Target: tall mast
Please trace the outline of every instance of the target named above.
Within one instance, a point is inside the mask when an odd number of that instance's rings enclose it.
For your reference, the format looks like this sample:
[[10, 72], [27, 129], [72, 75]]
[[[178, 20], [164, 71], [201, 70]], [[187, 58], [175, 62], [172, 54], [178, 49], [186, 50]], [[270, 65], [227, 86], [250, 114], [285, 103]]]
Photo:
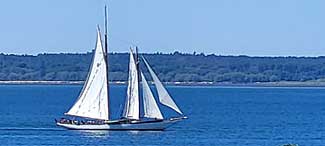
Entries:
[[[136, 67], [137, 71], [138, 83], [138, 87], [140, 87], [141, 78], [140, 77], [140, 72], [141, 74], [140, 67], [140, 62], [138, 52], [138, 48], [136, 45], [136, 52], [135, 50], [136, 56], [135, 54]], [[140, 91], [139, 93], [139, 98], [140, 96]]]
[[105, 33], [104, 38], [105, 36], [104, 40], [105, 38], [105, 56], [106, 68], [107, 72], [106, 76], [107, 80], [107, 92], [108, 96], [107, 94], [108, 102], [108, 119], [110, 119], [110, 99], [109, 84], [109, 69], [108, 54], [108, 32], [107, 34], [108, 28], [107, 28], [108, 26], [107, 21], [108, 17], [107, 12], [108, 14], [107, 7], [105, 4]]

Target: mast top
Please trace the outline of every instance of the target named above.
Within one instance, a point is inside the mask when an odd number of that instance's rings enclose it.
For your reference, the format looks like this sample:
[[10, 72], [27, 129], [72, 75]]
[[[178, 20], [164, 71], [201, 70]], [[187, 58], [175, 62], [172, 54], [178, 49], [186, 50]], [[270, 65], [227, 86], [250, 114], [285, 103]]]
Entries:
[[104, 8], [105, 13], [104, 16], [105, 14], [104, 22], [105, 20], [104, 24], [105, 22], [105, 35], [107, 35], [107, 29], [108, 25], [107, 21], [109, 20], [107, 20], [108, 14], [107, 7], [105, 4], [105, 10]]

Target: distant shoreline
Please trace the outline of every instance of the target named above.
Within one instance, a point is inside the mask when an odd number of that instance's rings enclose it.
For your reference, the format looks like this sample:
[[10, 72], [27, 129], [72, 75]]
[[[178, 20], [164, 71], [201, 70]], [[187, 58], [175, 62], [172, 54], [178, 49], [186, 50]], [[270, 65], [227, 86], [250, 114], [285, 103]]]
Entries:
[[[251, 86], [323, 86], [316, 82], [325, 82], [325, 56], [313, 57], [296, 57], [292, 56], [284, 57], [253, 57], [240, 55], [238, 56], [228, 56], [212, 54], [208, 55], [195, 53], [191, 54], [176, 52], [167, 54], [159, 53], [146, 53], [140, 54], [145, 56], [150, 62], [154, 70], [163, 81], [194, 81], [192, 82], [176, 82], [170, 84], [181, 85], [223, 85], [227, 86], [232, 85], [236, 86], [240, 85]], [[93, 55], [92, 52], [81, 54], [68, 53], [54, 54], [40, 54], [36, 56], [28, 55], [0, 54], [0, 77], [7, 85], [6, 81], [19, 80], [29, 81], [26, 84], [72, 84], [66, 81], [82, 81], [86, 79]], [[110, 79], [117, 81], [126, 81], [128, 77], [128, 67], [129, 53], [110, 53]], [[145, 72], [145, 76], [151, 76], [142, 64], [141, 68]], [[282, 83], [282, 81], [298, 81], [294, 83]], [[37, 80], [52, 81], [50, 82], [38, 82]], [[316, 83], [304, 83], [312, 80]], [[15, 81], [14, 84], [20, 84], [20, 81]], [[200, 82], [203, 81], [210, 81], [213, 83], [207, 82]], [[280, 82], [275, 84], [272, 82]]]
[[[299, 81], [282, 81], [278, 82], [265, 82], [245, 83], [240, 83], [220, 82], [216, 83], [212, 82], [166, 82], [164, 83], [168, 85], [181, 86], [228, 86], [253, 87], [325, 87], [325, 82], [315, 81], [297, 82]], [[83, 81], [0, 81], [0, 85], [81, 85], [85, 82]], [[125, 81], [113, 81], [115, 82], [110, 82], [111, 84], [116, 85], [125, 85], [128, 83]]]

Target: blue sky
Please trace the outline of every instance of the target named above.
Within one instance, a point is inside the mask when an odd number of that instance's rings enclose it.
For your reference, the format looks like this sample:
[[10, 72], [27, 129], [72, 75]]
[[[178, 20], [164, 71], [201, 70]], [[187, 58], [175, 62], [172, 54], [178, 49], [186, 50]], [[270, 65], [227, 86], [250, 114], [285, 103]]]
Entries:
[[[325, 1], [320, 0], [307, 1], [303, 0], [201, 0], [109, 0], [109, 20], [110, 50], [114, 52], [126, 52], [130, 46], [138, 45], [142, 52], [172, 52], [177, 51], [193, 53], [192, 51], [225, 55], [275, 56], [316, 56], [325, 55], [325, 21], [324, 17], [325, 11]], [[0, 53], [28, 54], [69, 52], [73, 53], [78, 52], [82, 53], [89, 51], [95, 46], [96, 24], [103, 24], [103, 6], [107, 0], [32, 0], [25, 1], [20, 0], [0, 1]]]

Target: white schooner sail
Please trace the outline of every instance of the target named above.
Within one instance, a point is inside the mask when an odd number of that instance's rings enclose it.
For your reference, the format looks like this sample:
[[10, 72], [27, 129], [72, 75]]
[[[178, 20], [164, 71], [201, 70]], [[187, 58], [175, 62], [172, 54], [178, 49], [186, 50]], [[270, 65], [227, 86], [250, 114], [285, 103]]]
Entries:
[[142, 80], [143, 96], [144, 113], [144, 117], [151, 118], [159, 119], [163, 119], [163, 117], [156, 102], [149, 86], [142, 72], [141, 73]]
[[[78, 98], [74, 104], [65, 115], [76, 117], [83, 117], [83, 120], [79, 120], [67, 118], [61, 118], [60, 120], [56, 120], [56, 124], [69, 129], [82, 130], [162, 130], [177, 122], [187, 118], [188, 117], [182, 116], [175, 118], [164, 119], [164, 118], [159, 108], [148, 84], [147, 81], [139, 68], [138, 56], [135, 57], [131, 48], [130, 55], [128, 84], [124, 110], [120, 119], [112, 120], [110, 118], [108, 87], [109, 87], [108, 76], [108, 62], [107, 58], [108, 53], [107, 24], [106, 7], [105, 9], [105, 49], [102, 45], [101, 36], [99, 27], [97, 31], [97, 40], [92, 62], [87, 78]], [[161, 103], [173, 109], [180, 114], [182, 113], [164, 87], [145, 59], [143, 59], [154, 81], [158, 94], [160, 103]], [[141, 74], [143, 94], [142, 93], [143, 100], [144, 118], [140, 118], [140, 109], [139, 88], [140, 74]]]
[[108, 105], [108, 97], [107, 70], [106, 66], [107, 66], [105, 59], [105, 52], [102, 46], [101, 35], [98, 27], [97, 34], [97, 42], [91, 67], [89, 73], [79, 97], [75, 103], [67, 113], [65, 113], [66, 115], [82, 117], [91, 118], [96, 119], [109, 120]]
[[[77, 101], [65, 115], [90, 118], [94, 120], [79, 121], [67, 119], [64, 118], [58, 121], [57, 120], [57, 125], [70, 129], [81, 130], [162, 130], [177, 122], [187, 118], [188, 117], [183, 116], [175, 118], [164, 119], [164, 118], [159, 108], [148, 84], [142, 72], [138, 68], [133, 54], [131, 49], [130, 57], [128, 86], [126, 99], [122, 117], [121, 119], [113, 120], [109, 120], [108, 99], [108, 95], [107, 68], [107, 64], [105, 60], [105, 52], [102, 47], [100, 39], [100, 34], [98, 31], [98, 39], [95, 51], [94, 52], [93, 62], [88, 77]], [[145, 59], [143, 59], [154, 81], [159, 97], [161, 103], [173, 109], [182, 115], [182, 113], [174, 102]], [[144, 110], [144, 117], [149, 118], [147, 119], [140, 118], [139, 89], [139, 74], [141, 74], [143, 94], [142, 93]]]
[[133, 54], [132, 50], [131, 49], [130, 54], [129, 71], [128, 84], [127, 91], [127, 95], [123, 112], [123, 117], [129, 119], [134, 119], [138, 120], [139, 118], [140, 111], [139, 104], [139, 86], [138, 81], [139, 83], [138, 74], [136, 63]]
[[163, 85], [160, 81], [158, 77], [154, 72], [150, 66], [147, 62], [145, 58], [143, 56], [143, 60], [147, 67], [151, 75], [157, 90], [159, 98], [160, 103], [161, 103], [171, 108], [177, 112], [182, 115], [183, 114], [176, 104], [175, 103]]

